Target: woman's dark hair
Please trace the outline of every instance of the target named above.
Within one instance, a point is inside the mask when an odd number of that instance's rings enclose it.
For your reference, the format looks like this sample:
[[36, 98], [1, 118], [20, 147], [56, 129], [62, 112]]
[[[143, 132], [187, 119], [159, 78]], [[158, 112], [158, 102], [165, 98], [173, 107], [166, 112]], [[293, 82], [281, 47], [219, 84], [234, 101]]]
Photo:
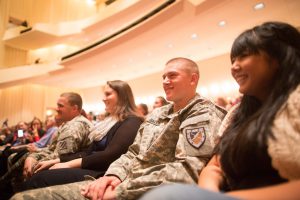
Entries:
[[132, 115], [140, 117], [142, 120], [143, 118], [139, 112], [138, 111], [135, 103], [134, 98], [132, 91], [130, 87], [126, 82], [119, 80], [115, 80], [113, 81], [109, 81], [108, 80], [107, 85], [111, 88], [116, 92], [118, 96], [118, 100], [117, 104], [116, 113], [118, 120], [122, 120], [121, 121], [125, 119], [129, 116]]
[[[262, 150], [267, 148], [267, 137], [273, 137], [271, 129], [275, 116], [287, 99], [289, 95], [300, 83], [300, 34], [298, 30], [289, 24], [278, 22], [268, 22], [255, 27], [244, 32], [235, 39], [231, 51], [231, 59], [232, 63], [236, 58], [246, 55], [249, 55], [265, 53], [271, 58], [276, 60], [279, 66], [272, 83], [272, 89], [266, 101], [262, 103], [256, 98], [252, 96], [244, 95], [233, 119], [232, 122], [225, 131], [224, 135], [216, 149], [216, 152], [221, 155], [221, 164], [230, 165], [233, 170], [239, 171], [243, 170], [243, 166], [248, 162], [266, 162], [259, 158], [254, 158], [248, 155], [259, 155]], [[243, 155], [244, 159], [236, 159], [238, 155]], [[226, 155], [223, 159], [223, 155]]]

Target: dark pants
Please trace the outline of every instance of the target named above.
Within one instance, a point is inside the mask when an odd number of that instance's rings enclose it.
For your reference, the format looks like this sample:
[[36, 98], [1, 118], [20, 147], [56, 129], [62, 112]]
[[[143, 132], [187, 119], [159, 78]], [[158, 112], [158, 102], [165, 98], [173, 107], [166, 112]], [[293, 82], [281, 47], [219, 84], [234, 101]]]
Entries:
[[97, 178], [104, 175], [104, 172], [100, 172], [91, 170], [76, 168], [66, 168], [62, 169], [59, 169], [47, 170], [39, 172], [38, 173], [33, 175], [29, 180], [24, 183], [24, 187], [25, 189], [29, 189], [40, 188], [49, 186], [58, 185], [76, 182], [83, 181], [85, 180], [84, 175], [89, 175], [95, 178]]

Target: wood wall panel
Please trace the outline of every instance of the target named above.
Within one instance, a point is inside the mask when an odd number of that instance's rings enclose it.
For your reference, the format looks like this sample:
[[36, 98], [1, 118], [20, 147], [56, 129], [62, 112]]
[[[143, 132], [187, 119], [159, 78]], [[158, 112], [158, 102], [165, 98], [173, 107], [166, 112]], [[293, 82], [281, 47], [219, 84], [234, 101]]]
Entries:
[[58, 98], [61, 93], [66, 92], [76, 92], [82, 95], [81, 90], [72, 89], [60, 88], [47, 87], [38, 85], [28, 84], [29, 85], [24, 85], [7, 88], [0, 91], [0, 126], [5, 119], [9, 119], [9, 126], [14, 125], [22, 120], [30, 122], [35, 116], [45, 121], [46, 116], [46, 112], [48, 108], [56, 108], [56, 103]]
[[[0, 38], [4, 38], [3, 37], [4, 33], [7, 27], [8, 15], [9, 0], [0, 0]], [[5, 51], [5, 46], [1, 39], [0, 42], [0, 68], [4, 68], [5, 64], [4, 66], [5, 55], [4, 57]]]

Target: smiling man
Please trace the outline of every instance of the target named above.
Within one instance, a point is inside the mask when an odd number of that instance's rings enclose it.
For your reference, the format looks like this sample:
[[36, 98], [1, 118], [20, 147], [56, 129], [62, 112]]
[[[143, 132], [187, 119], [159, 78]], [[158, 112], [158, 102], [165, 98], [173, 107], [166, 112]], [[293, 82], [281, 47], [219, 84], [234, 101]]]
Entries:
[[80, 95], [76, 93], [70, 92], [61, 94], [57, 102], [57, 117], [61, 120], [63, 124], [58, 129], [57, 137], [48, 148], [44, 148], [39, 152], [30, 154], [25, 161], [23, 172], [25, 177], [30, 177], [32, 174], [44, 169], [47, 169], [60, 161], [59, 157], [65, 155], [75, 153], [81, 150], [89, 145], [91, 141], [87, 138], [90, 130], [93, 126], [91, 122], [87, 119], [81, 115], [82, 105], [82, 99]]
[[217, 132], [226, 111], [196, 93], [197, 84], [199, 79], [199, 73], [197, 64], [191, 60], [184, 58], [175, 58], [166, 63], [163, 73], [163, 87], [165, 91], [167, 100], [173, 103], [156, 109], [149, 115], [141, 126], [138, 132], [134, 143], [130, 147], [126, 154], [123, 154], [119, 159], [112, 163], [104, 176], [94, 181], [87, 181], [57, 186], [48, 187], [43, 189], [33, 190], [17, 194], [13, 199], [21, 199], [25, 197], [29, 199], [38, 197], [44, 199], [137, 199], [145, 192], [155, 187], [165, 183], [179, 182], [188, 183], [197, 183], [199, 173], [211, 157], [213, 149], [218, 138]]

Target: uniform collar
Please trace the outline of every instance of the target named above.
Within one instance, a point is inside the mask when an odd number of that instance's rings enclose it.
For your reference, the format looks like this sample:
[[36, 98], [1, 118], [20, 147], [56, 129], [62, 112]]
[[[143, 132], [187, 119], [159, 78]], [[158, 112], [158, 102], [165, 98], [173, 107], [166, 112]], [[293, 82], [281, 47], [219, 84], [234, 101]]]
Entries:
[[160, 116], [158, 117], [161, 119], [172, 118], [176, 116], [181, 115], [183, 113], [197, 102], [199, 101], [199, 99], [205, 100], [197, 93], [195, 95], [189, 102], [185, 107], [174, 113], [173, 110], [173, 103], [169, 104], [166, 106], [162, 107], [162, 112]]

